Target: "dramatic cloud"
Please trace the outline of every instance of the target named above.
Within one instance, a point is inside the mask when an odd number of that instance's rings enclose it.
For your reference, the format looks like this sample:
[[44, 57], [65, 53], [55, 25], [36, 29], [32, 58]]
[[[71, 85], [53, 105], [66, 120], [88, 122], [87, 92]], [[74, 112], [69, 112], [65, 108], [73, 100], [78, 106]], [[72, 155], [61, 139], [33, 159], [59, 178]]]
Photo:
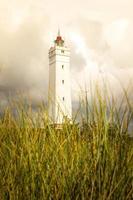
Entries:
[[105, 1], [107, 0], [95, 1], [86, 0], [78, 1], [63, 1], [59, 0], [53, 1], [49, 0], [15, 0], [11, 1], [7, 0], [4, 1], [0, 0], [0, 83], [0, 90], [1, 106], [6, 105], [7, 97], [10, 95], [15, 96], [18, 91], [22, 91], [31, 97], [34, 102], [39, 102], [42, 100], [47, 100], [48, 79], [48, 51], [55, 38], [59, 26], [66, 42], [71, 47], [71, 69], [73, 101], [77, 101], [81, 88], [89, 87], [90, 79], [94, 85], [98, 81], [102, 87], [102, 80], [109, 83], [112, 90], [117, 97], [121, 92], [121, 86], [126, 87], [133, 84], [133, 58], [132, 54], [133, 50], [133, 14], [132, 12], [133, 2], [130, 0]]

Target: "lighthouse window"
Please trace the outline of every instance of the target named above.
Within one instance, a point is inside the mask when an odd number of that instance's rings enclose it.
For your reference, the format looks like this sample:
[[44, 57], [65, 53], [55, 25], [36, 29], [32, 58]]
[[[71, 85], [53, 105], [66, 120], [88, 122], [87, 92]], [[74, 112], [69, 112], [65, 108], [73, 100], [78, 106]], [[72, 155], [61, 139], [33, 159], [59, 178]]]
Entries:
[[62, 65], [62, 69], [64, 69], [64, 65]]
[[61, 50], [61, 53], [64, 53], [64, 50]]
[[62, 84], [64, 84], [64, 80], [62, 80]]
[[63, 99], [62, 97], [63, 101], [65, 100], [64, 96]]

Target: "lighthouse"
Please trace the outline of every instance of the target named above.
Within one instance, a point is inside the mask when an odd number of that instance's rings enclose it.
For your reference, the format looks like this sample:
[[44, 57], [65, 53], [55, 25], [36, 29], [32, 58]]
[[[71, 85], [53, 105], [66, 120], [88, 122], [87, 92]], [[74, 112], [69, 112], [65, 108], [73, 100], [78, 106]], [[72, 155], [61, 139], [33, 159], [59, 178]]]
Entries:
[[56, 40], [54, 42], [54, 46], [50, 48], [49, 53], [49, 92], [48, 96], [49, 113], [49, 117], [51, 121], [52, 124], [58, 125], [62, 125], [67, 118], [71, 121], [72, 117], [72, 108], [71, 93], [70, 74], [70, 50], [69, 48], [65, 46], [65, 42], [61, 36], [59, 30], [58, 33]]

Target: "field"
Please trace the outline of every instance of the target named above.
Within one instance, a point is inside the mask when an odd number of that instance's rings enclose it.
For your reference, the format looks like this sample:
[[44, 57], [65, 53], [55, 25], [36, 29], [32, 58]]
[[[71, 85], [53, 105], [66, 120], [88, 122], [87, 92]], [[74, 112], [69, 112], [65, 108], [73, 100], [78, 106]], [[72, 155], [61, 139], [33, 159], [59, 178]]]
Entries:
[[[117, 107], [113, 99], [109, 101], [102, 98], [99, 94], [97, 100], [94, 100], [90, 107], [90, 105], [86, 97], [81, 103], [82, 107], [77, 112], [71, 124], [67, 119], [63, 124], [62, 129], [58, 130], [50, 125], [45, 107], [40, 107], [35, 124], [31, 116], [31, 109], [25, 110], [22, 105], [17, 106], [17, 111], [18, 115], [17, 120], [12, 113], [11, 109], [6, 109], [0, 121], [0, 200], [22, 200], [43, 200], [47, 199], [54, 200], [70, 199], [89, 200], [133, 200], [133, 138], [129, 136], [129, 123], [132, 118], [132, 113], [133, 109], [125, 94], [126, 103], [126, 107], [121, 106]], [[80, 124], [76, 122], [76, 118], [80, 118]], [[81, 110], [83, 110], [84, 116], [81, 111]], [[43, 128], [38, 128], [43, 125]]]

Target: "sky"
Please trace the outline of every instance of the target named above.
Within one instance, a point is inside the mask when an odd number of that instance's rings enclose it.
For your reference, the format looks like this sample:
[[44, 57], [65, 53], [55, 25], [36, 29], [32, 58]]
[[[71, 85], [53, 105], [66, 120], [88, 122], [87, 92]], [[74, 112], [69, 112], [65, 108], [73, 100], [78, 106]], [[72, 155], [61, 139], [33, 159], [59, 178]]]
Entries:
[[[49, 70], [48, 61], [48, 51], [57, 35], [58, 28], [60, 27], [61, 33], [66, 43], [71, 49], [71, 74], [72, 96], [73, 102], [77, 102], [82, 89], [87, 88], [89, 94], [89, 84], [95, 85], [98, 81], [99, 86], [102, 87], [103, 81], [109, 84], [111, 89], [116, 97], [120, 98], [121, 89], [122, 87], [126, 88], [130, 85], [132, 88], [133, 80], [133, 11], [132, 13], [133, 4], [132, 0], [76, 0], [54, 0], [56, 1], [48, 0], [0, 0], [0, 99], [1, 97], [0, 105], [3, 106], [7, 105], [9, 96], [15, 97], [20, 91], [29, 96], [33, 102], [37, 103], [43, 100], [47, 102], [48, 84], [48, 74]], [[131, 88], [130, 90], [130, 97], [131, 95]]]

